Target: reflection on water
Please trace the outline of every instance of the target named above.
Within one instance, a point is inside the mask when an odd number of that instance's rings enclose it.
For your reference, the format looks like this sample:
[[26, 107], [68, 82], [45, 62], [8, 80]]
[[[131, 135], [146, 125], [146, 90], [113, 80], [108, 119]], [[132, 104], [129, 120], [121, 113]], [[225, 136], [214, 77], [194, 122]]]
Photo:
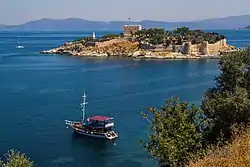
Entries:
[[[123, 167], [142, 167], [143, 165], [139, 162], [133, 159], [133, 158], [137, 159], [135, 157], [131, 158], [133, 155], [131, 154], [127, 154], [116, 152], [116, 143], [119, 139], [112, 141], [104, 139], [91, 137], [78, 134], [73, 132], [72, 135], [71, 145], [75, 153], [79, 155], [79, 157], [80, 157], [85, 160], [86, 164], [81, 166], [86, 167], [84, 166], [92, 167], [103, 166], [118, 167], [116, 166]], [[69, 161], [63, 165], [71, 164], [73, 165], [78, 162], [76, 161], [78, 160], [69, 159], [65, 159]], [[83, 149], [89, 152], [90, 157], [87, 155], [83, 155], [82, 152]], [[93, 157], [93, 152], [96, 155], [94, 159], [92, 159]]]
[[117, 140], [111, 141], [106, 139], [91, 137], [83, 135], [81, 135], [77, 133], [73, 132], [72, 135], [72, 147], [86, 147], [86, 145], [96, 151], [102, 151], [115, 145], [115, 141]]

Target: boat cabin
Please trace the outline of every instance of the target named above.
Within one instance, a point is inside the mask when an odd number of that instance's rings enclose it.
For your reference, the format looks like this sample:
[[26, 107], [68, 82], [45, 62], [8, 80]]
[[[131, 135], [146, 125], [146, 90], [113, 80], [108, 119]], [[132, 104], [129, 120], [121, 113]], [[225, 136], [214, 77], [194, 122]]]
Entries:
[[103, 116], [91, 116], [93, 117], [89, 117], [86, 122], [84, 126], [84, 127], [93, 132], [100, 133], [105, 133], [111, 131], [112, 131], [112, 127], [114, 126], [114, 118], [107, 117]]
[[94, 128], [109, 129], [111, 129], [114, 125], [114, 118], [107, 117], [103, 116], [91, 116], [93, 117], [89, 117], [87, 120], [87, 125]]

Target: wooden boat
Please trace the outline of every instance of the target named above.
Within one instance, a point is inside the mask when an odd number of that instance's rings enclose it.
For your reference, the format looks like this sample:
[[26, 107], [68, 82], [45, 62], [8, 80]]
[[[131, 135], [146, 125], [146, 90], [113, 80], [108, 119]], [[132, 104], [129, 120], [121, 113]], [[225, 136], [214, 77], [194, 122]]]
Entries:
[[114, 124], [114, 118], [110, 117], [102, 116], [93, 116], [86, 119], [85, 120], [86, 115], [85, 114], [87, 101], [86, 103], [86, 96], [84, 92], [83, 101], [81, 104], [82, 114], [82, 121], [73, 121], [65, 120], [65, 124], [73, 129], [73, 131], [79, 134], [89, 136], [98, 138], [102, 138], [112, 140], [118, 138], [118, 134], [113, 130]]

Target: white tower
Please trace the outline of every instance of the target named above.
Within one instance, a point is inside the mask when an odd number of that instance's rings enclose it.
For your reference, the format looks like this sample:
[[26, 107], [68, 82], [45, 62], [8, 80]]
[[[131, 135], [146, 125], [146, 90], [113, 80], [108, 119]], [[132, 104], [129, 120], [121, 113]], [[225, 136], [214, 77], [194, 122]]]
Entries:
[[95, 36], [95, 32], [92, 33], [92, 38], [95, 39], [96, 37]]

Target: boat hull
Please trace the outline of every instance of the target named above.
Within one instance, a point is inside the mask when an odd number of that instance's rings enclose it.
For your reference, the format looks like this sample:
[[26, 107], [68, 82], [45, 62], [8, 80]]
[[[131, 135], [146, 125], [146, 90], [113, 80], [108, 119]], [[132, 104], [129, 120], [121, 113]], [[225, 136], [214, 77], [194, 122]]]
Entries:
[[114, 131], [109, 131], [104, 133], [100, 133], [85, 129], [86, 128], [83, 128], [81, 123], [79, 122], [71, 121], [67, 121], [66, 119], [66, 125], [71, 127], [75, 133], [82, 135], [88, 136], [91, 137], [100, 138], [104, 139], [113, 140], [117, 138], [118, 138], [118, 134]]
[[91, 137], [100, 138], [104, 139], [113, 140], [119, 137], [118, 136], [114, 131], [112, 131], [108, 133], [97, 133], [86, 131], [84, 131], [80, 129], [81, 130], [76, 129], [73, 127], [72, 126], [73, 131], [78, 134], [87, 136]]
[[91, 133], [93, 134], [79, 131], [73, 129], [75, 133], [82, 135], [83, 135], [91, 137], [100, 138], [106, 139], [107, 137], [104, 135], [97, 134]]

